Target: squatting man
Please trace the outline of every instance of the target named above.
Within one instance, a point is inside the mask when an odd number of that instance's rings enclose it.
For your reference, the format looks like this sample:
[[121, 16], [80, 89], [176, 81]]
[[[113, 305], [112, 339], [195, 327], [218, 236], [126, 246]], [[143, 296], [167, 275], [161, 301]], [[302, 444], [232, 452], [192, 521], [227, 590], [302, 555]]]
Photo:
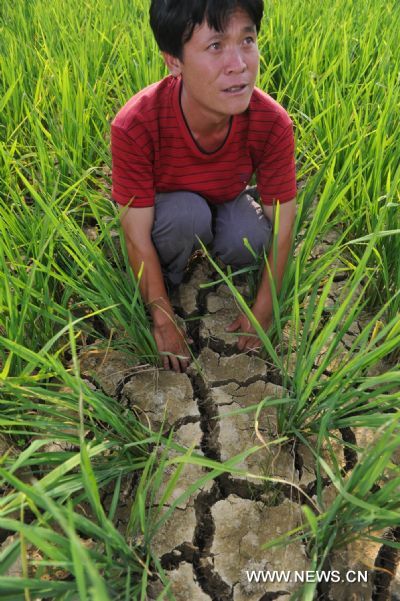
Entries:
[[[268, 249], [277, 202], [280, 206], [275, 259], [272, 249], [268, 251], [268, 261], [279, 290], [290, 250], [295, 211], [296, 185], [292, 121], [284, 109], [273, 99], [255, 86], [259, 65], [258, 35], [263, 14], [263, 0], [151, 0], [150, 24], [170, 75], [135, 94], [116, 115], [111, 127], [112, 171], [112, 197], [121, 206], [121, 220], [131, 265], [136, 277], [144, 265], [139, 285], [142, 296], [151, 311], [154, 338], [166, 369], [185, 371], [189, 362], [189, 342], [177, 324], [167, 290], [181, 283], [189, 257], [199, 246], [198, 238], [210, 249], [211, 254], [236, 269], [254, 263], [253, 257], [242, 241], [247, 238], [252, 248], [259, 254]], [[265, 267], [251, 311], [265, 331], [272, 321], [272, 299], [267, 268]], [[240, 313], [226, 331], [240, 333], [238, 347], [240, 351], [254, 349], [261, 343], [247, 317]], [[256, 175], [259, 203], [245, 190], [254, 174]]]

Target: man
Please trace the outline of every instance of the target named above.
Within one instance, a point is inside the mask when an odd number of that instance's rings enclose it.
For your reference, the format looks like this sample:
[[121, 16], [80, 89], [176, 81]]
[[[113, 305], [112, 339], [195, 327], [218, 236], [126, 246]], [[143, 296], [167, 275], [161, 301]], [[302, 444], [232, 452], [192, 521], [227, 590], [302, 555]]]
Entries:
[[[259, 65], [257, 38], [263, 12], [263, 0], [151, 0], [150, 24], [171, 75], [138, 93], [121, 109], [112, 123], [113, 199], [121, 205], [121, 219], [131, 265], [136, 277], [142, 269], [139, 289], [150, 309], [153, 321], [153, 334], [165, 368], [184, 372], [189, 362], [187, 342], [184, 333], [177, 327], [165, 282], [175, 285], [181, 282], [187, 260], [198, 245], [198, 237], [225, 263], [237, 267], [252, 264], [253, 258], [242, 242], [245, 236], [257, 253], [268, 247], [276, 202], [281, 203], [276, 258], [269, 251], [268, 260], [279, 290], [290, 248], [295, 209], [296, 188], [292, 123], [284, 109], [268, 95], [254, 87]], [[272, 300], [267, 269], [265, 268], [252, 310], [260, 325], [266, 330], [272, 319]], [[255, 349], [260, 343], [247, 317], [241, 314], [226, 330], [240, 333], [238, 350]], [[254, 172], [256, 176], [262, 208], [244, 191]]]

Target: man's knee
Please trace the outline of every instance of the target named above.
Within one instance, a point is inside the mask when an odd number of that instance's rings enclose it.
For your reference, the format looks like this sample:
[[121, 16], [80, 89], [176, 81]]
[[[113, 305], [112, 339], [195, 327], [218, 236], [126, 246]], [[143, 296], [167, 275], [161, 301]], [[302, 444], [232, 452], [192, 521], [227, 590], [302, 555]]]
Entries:
[[182, 192], [167, 193], [157, 195], [156, 199], [155, 218], [152, 235], [154, 240], [159, 242], [167, 238], [178, 246], [187, 244], [198, 245], [197, 236], [206, 244], [210, 243], [212, 239], [211, 218], [211, 211], [205, 199], [195, 193], [182, 191]]
[[177, 192], [157, 195], [156, 200], [155, 218], [152, 233], [152, 239], [160, 258], [161, 265], [168, 270], [168, 276], [175, 284], [181, 281], [185, 267], [192, 253], [200, 247], [199, 238], [206, 245], [212, 241], [211, 211], [205, 199], [198, 195], [188, 192]]
[[268, 249], [269, 241], [268, 231], [263, 232], [259, 231], [243, 237], [228, 235], [224, 238], [224, 243], [220, 244], [218, 251], [216, 252], [223, 262], [232, 266], [241, 267], [253, 264], [256, 261], [254, 255], [261, 256], [264, 251]]
[[272, 227], [270, 221], [265, 216], [260, 206], [250, 197], [243, 195], [222, 209], [220, 216], [218, 231], [214, 243], [213, 252], [220, 257], [224, 263], [239, 267], [254, 264], [254, 254], [259, 256], [269, 247]]

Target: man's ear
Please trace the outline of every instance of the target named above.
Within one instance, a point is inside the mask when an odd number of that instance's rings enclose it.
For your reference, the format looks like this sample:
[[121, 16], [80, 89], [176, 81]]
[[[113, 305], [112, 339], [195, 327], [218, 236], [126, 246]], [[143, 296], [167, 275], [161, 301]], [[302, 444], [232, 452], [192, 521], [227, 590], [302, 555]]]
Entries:
[[182, 69], [181, 65], [182, 65], [181, 61], [176, 57], [166, 52], [161, 53], [164, 59], [166, 65], [169, 71], [174, 77], [179, 77], [177, 76], [181, 75]]

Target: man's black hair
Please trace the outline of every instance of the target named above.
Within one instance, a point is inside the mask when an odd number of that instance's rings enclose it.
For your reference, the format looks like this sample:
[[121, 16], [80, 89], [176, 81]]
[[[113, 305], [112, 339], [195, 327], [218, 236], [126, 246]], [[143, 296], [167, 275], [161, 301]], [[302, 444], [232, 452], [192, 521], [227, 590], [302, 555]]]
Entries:
[[200, 25], [206, 20], [209, 27], [222, 32], [230, 16], [235, 9], [241, 9], [245, 11], [256, 26], [257, 32], [259, 31], [263, 12], [263, 0], [152, 0], [150, 8], [150, 24], [160, 50], [168, 53], [181, 60], [183, 53], [183, 45], [190, 40], [196, 25]]

